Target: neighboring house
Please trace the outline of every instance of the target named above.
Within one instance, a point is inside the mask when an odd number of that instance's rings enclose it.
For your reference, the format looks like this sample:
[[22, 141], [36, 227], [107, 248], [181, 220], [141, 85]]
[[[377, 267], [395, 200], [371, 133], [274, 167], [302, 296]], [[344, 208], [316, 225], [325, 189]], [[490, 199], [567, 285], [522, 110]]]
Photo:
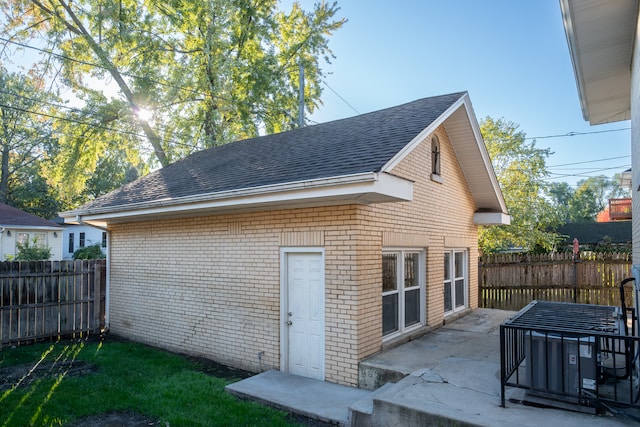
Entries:
[[109, 243], [107, 321], [112, 333], [168, 349], [203, 356], [253, 372], [271, 368], [347, 385], [358, 385], [358, 362], [386, 347], [422, 334], [478, 306], [478, 225], [507, 224], [509, 217], [467, 93], [455, 93], [421, 100], [368, 114], [215, 147], [194, 154], [63, 215], [68, 220], [109, 227]]
[[99, 244], [102, 251], [106, 256], [107, 246], [107, 231], [87, 224], [65, 224], [64, 219], [58, 216], [51, 221], [64, 226], [63, 235], [62, 259], [72, 259], [75, 251], [84, 247]]
[[[631, 145], [632, 163], [631, 178], [627, 181], [640, 184], [640, 37], [639, 2], [635, 0], [603, 1], [569, 0], [561, 0], [560, 4], [584, 118], [593, 125], [627, 120], [631, 120]], [[640, 198], [633, 195], [639, 188], [632, 188], [632, 214], [634, 275], [640, 282]]]
[[63, 227], [55, 223], [10, 206], [6, 204], [0, 203], [0, 253], [2, 256], [2, 260], [11, 259], [18, 253], [17, 244], [29, 241], [30, 245], [36, 239], [38, 244], [44, 247], [49, 247], [51, 251], [51, 260], [58, 260], [62, 259], [62, 235]]

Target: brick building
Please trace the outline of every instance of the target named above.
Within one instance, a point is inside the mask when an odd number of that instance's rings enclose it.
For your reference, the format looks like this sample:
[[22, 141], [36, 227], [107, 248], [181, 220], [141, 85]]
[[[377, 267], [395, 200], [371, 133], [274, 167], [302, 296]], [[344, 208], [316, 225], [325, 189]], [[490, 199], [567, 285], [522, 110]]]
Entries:
[[220, 146], [194, 154], [62, 216], [109, 228], [107, 323], [113, 333], [178, 352], [200, 355], [242, 369], [260, 371], [272, 368], [346, 385], [358, 385], [358, 362], [386, 347], [411, 339], [477, 307], [477, 225], [509, 223], [506, 209], [467, 94], [457, 93], [424, 99], [368, 114]]

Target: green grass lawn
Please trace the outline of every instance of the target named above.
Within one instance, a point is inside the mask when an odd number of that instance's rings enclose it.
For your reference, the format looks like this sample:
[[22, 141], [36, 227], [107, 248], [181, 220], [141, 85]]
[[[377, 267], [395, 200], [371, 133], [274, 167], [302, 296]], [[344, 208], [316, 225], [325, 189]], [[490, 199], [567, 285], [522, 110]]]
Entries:
[[[24, 377], [20, 386], [11, 386], [0, 377], [0, 426], [43, 426], [72, 424], [84, 417], [106, 413], [127, 411], [143, 415], [158, 421], [164, 426], [288, 426], [287, 413], [238, 399], [224, 391], [224, 386], [235, 380], [218, 378], [203, 373], [197, 363], [189, 359], [136, 343], [115, 341], [100, 342], [81, 340], [0, 349], [0, 370], [7, 373], [10, 366], [37, 367], [30, 377]], [[76, 376], [68, 366], [73, 361], [71, 366], [84, 365], [88, 372]]]

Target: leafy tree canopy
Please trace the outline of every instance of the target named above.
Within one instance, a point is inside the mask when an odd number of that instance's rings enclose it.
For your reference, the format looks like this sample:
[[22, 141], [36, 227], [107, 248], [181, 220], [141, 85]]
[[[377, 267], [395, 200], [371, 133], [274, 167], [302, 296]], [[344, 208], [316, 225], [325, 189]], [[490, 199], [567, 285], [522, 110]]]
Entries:
[[595, 222], [597, 215], [607, 207], [609, 199], [614, 198], [629, 197], [629, 190], [620, 186], [620, 180], [618, 175], [611, 178], [600, 176], [592, 177], [579, 181], [576, 188], [574, 189], [566, 183], [550, 183], [548, 191], [549, 197], [556, 210], [559, 222], [563, 223], [580, 222]]
[[527, 251], [540, 249], [549, 250], [553, 248], [557, 240], [556, 234], [548, 231], [554, 228], [557, 219], [552, 206], [545, 197], [545, 184], [544, 179], [547, 175], [546, 160], [550, 154], [550, 150], [537, 148], [534, 141], [527, 141], [525, 133], [519, 130], [517, 125], [502, 119], [487, 117], [479, 125], [511, 218], [511, 224], [507, 226], [498, 226], [480, 227], [479, 244], [483, 253], [491, 253], [503, 250], [516, 249]]
[[15, 50], [36, 45], [46, 52], [33, 69], [45, 77], [49, 85], [72, 95], [79, 108], [60, 105], [52, 123], [59, 141], [54, 161], [46, 170], [46, 180], [60, 190], [64, 204], [76, 204], [91, 196], [83, 193], [100, 166], [112, 168], [115, 164], [105, 165], [102, 159], [107, 156], [119, 156], [116, 162], [126, 170], [144, 174], [151, 167], [163, 166], [197, 150], [235, 140], [289, 129], [297, 123], [300, 68], [304, 69], [304, 106], [310, 113], [319, 105], [323, 73], [321, 65], [333, 57], [328, 45], [329, 37], [346, 22], [336, 17], [339, 9], [336, 3], [318, 2], [311, 11], [304, 11], [297, 1], [289, 12], [279, 11], [277, 0], [248, 1], [244, 0], [195, 1], [191, 0], [148, 1], [124, 0], [117, 2], [98, 0], [0, 0], [0, 9], [4, 15], [1, 25], [4, 46], [0, 46], [0, 61], [10, 61]]

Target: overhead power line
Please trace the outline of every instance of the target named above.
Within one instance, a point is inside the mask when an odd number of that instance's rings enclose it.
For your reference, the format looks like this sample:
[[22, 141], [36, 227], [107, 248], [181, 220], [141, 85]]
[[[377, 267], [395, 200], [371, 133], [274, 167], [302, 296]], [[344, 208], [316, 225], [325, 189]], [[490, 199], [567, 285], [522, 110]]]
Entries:
[[322, 80], [322, 83], [328, 88], [341, 100], [357, 114], [360, 115], [361, 113], [354, 107], [344, 98], [325, 81], [327, 80]]
[[622, 156], [607, 158], [594, 160], [577, 162], [561, 164], [557, 165], [549, 166], [546, 167], [548, 168], [553, 168], [567, 166], [585, 164], [590, 163], [594, 163], [604, 161], [622, 159], [632, 157], [629, 155], [625, 155], [627, 156]]
[[603, 130], [599, 131], [579, 132], [569, 132], [565, 134], [549, 135], [544, 136], [526, 137], [527, 140], [540, 139], [558, 138], [565, 137], [580, 136], [585, 135], [596, 134], [616, 132], [628, 130], [632, 128], [618, 128], [620, 129]]
[[[146, 135], [139, 133], [122, 129], [118, 129], [96, 123], [92, 123], [68, 117], [63, 117], [50, 114], [4, 104], [0, 104], [0, 108], [5, 108], [25, 113], [73, 123], [84, 125], [94, 128], [101, 129], [125, 135], [134, 136], [139, 138], [146, 139]], [[198, 145], [187, 144], [179, 141], [171, 140], [169, 142], [175, 145], [179, 145], [190, 148], [198, 148]]]

